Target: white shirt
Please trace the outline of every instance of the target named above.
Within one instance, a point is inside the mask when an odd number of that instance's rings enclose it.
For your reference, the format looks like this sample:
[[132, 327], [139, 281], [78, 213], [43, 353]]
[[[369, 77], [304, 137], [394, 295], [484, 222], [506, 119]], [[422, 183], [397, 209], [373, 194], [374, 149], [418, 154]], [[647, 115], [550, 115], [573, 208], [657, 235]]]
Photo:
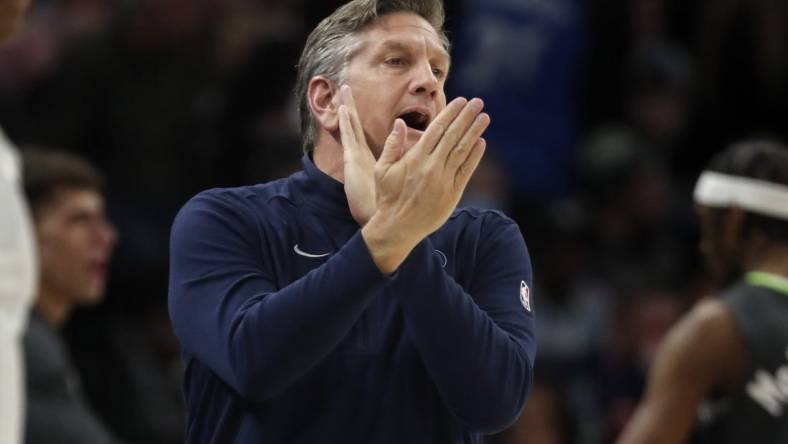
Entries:
[[16, 152], [0, 129], [0, 443], [18, 444], [22, 442], [22, 424], [24, 416], [24, 375], [22, 367], [21, 336], [26, 325], [29, 311], [36, 289], [37, 279], [37, 257], [29, 213], [21, 188], [21, 179], [19, 158]]

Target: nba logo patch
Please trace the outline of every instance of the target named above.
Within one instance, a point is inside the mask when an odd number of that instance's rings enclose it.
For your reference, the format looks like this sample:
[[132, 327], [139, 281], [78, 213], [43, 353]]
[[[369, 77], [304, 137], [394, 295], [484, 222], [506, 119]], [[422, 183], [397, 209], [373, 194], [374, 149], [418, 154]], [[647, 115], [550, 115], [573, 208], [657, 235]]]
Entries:
[[529, 312], [531, 312], [530, 299], [530, 291], [528, 285], [523, 281], [521, 281], [520, 290], [520, 301], [524, 308]]

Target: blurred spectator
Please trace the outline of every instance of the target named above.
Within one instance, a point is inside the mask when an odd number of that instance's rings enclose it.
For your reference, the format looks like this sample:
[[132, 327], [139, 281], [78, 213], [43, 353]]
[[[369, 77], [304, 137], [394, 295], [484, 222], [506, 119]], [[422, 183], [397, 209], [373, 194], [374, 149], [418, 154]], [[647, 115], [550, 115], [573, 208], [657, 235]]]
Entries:
[[[184, 1], [179, 0], [149, 1], [112, 4], [111, 25], [95, 32], [59, 54], [55, 73], [26, 79], [33, 84], [21, 91], [7, 92], [7, 103], [18, 101], [25, 104], [25, 112], [15, 114], [0, 107], [0, 117], [8, 120], [10, 133], [21, 143], [55, 145], [81, 152], [108, 173], [109, 211], [127, 240], [119, 251], [119, 282], [139, 279], [126, 270], [166, 270], [168, 228], [177, 208], [199, 189], [267, 180], [273, 175], [286, 173], [300, 157], [298, 150], [277, 150], [297, 135], [287, 113], [295, 63], [302, 40], [300, 20], [284, 3], [274, 6], [243, 0], [220, 2], [212, 0]], [[111, 297], [129, 297], [122, 286]], [[162, 293], [151, 295], [161, 305]], [[20, 49], [25, 55], [34, 52], [30, 47]]]
[[658, 151], [654, 150], [652, 142], [626, 127], [611, 126], [600, 129], [589, 137], [578, 159], [583, 201], [589, 210], [598, 270], [605, 279], [629, 285], [649, 283], [656, 287], [680, 285], [693, 270], [693, 245], [683, 242], [692, 237], [693, 227], [689, 196], [681, 193], [670, 169]]
[[85, 400], [80, 381], [58, 330], [78, 306], [98, 304], [104, 295], [108, 267], [117, 235], [105, 216], [100, 176], [90, 166], [80, 159], [63, 153], [37, 150], [25, 152], [24, 167], [25, 191], [32, 209], [41, 267], [37, 299], [24, 340], [27, 376], [27, 412], [26, 443], [87, 442], [100, 444], [116, 442], [109, 430], [101, 423]]
[[[629, 87], [627, 93], [627, 119], [636, 131], [650, 144], [656, 155], [675, 168], [680, 166], [679, 149], [683, 147], [684, 138], [690, 123], [694, 93], [693, 67], [689, 55], [676, 46], [660, 41], [653, 41], [636, 49], [629, 63]], [[688, 174], [694, 178], [695, 170]]]

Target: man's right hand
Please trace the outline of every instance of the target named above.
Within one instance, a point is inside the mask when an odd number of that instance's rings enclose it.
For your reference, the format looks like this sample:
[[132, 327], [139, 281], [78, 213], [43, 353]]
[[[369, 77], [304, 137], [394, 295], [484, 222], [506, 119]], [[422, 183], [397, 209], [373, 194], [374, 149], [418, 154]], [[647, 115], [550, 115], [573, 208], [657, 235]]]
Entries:
[[419, 141], [410, 149], [404, 152], [407, 129], [405, 122], [398, 118], [375, 167], [375, 178], [377, 210], [362, 230], [362, 234], [375, 262], [384, 274], [391, 274], [398, 268], [416, 244], [443, 225], [456, 207], [469, 180], [478, 165], [485, 150], [485, 141], [480, 137], [491, 121], [489, 116], [481, 111], [484, 103], [479, 99], [467, 100], [459, 97], [446, 106], [426, 130]]

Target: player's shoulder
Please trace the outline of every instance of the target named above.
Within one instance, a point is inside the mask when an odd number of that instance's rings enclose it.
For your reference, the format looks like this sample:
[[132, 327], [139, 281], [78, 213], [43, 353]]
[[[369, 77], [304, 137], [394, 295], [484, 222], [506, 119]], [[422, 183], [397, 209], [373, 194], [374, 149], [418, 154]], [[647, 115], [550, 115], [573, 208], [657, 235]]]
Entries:
[[709, 296], [698, 301], [670, 332], [661, 346], [657, 359], [673, 371], [680, 377], [707, 388], [719, 387], [729, 384], [737, 379], [742, 368], [744, 355], [742, 338], [729, 309], [717, 296]]
[[735, 328], [735, 323], [726, 304], [718, 296], [706, 296], [695, 303], [676, 325], [669, 336], [684, 345], [693, 345], [704, 347], [721, 342], [725, 342], [729, 338], [731, 330]]
[[703, 361], [704, 356], [719, 362], [715, 357], [724, 356], [730, 354], [731, 344], [737, 344], [741, 339], [738, 333], [737, 326], [728, 306], [718, 296], [707, 296], [698, 301], [678, 323], [668, 336], [668, 344], [672, 344], [674, 348], [683, 350], [685, 354], [691, 355], [698, 361]]
[[702, 298], [691, 308], [687, 316], [687, 322], [692, 326], [693, 331], [697, 331], [699, 335], [711, 333], [721, 327], [728, 327], [733, 321], [729, 307], [720, 297], [714, 295]]

